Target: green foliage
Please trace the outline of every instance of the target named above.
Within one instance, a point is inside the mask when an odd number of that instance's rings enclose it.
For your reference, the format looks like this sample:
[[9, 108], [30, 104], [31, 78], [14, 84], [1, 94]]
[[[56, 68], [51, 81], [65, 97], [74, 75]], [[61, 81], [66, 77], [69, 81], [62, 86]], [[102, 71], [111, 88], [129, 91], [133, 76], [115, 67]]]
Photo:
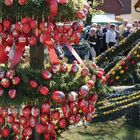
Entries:
[[133, 71], [128, 71], [128, 72], [127, 76], [125, 80], [121, 81], [121, 85], [127, 85], [125, 84], [130, 85], [139, 84], [140, 80], [140, 63], [138, 63], [133, 69]]
[[123, 57], [122, 56], [118, 56], [114, 58], [113, 61], [107, 64], [106, 65], [104, 69], [106, 74], [107, 73], [117, 64], [115, 63], [118, 63]]
[[[16, 21], [21, 20], [22, 17], [34, 17], [36, 19], [46, 19], [49, 15], [49, 4], [44, 1], [46, 0], [28, 0], [27, 4], [25, 6], [21, 6], [18, 4], [18, 0], [14, 0], [14, 2], [12, 6], [7, 6], [4, 4], [4, 0], [0, 0], [0, 12], [1, 18], [6, 19], [4, 18], [9, 18]], [[59, 4], [58, 7], [58, 14], [55, 18], [56, 21], [64, 21], [69, 20], [71, 21], [77, 19], [75, 13], [77, 9], [73, 6], [72, 1], [73, 0], [69, 0], [71, 1], [67, 4]]]
[[[127, 56], [128, 57], [126, 57], [117, 63], [115, 67], [111, 69], [108, 73], [110, 78], [109, 78], [108, 82], [111, 86], [112, 84], [115, 85], [120, 85], [129, 79], [130, 75], [131, 74], [133, 73], [135, 68], [137, 67], [137, 63], [139, 63], [140, 61], [140, 44], [137, 44], [129, 53]], [[125, 62], [123, 65], [122, 61]]]
[[[87, 80], [89, 80], [90, 76], [95, 75], [96, 69], [93, 69], [90, 63], [88, 63], [88, 67], [90, 71], [90, 75], [85, 77], [82, 77], [80, 73], [82, 71], [80, 71], [76, 74], [72, 73], [70, 70], [71, 66], [72, 65], [67, 66], [69, 67], [69, 72], [68, 72], [65, 74], [59, 71], [58, 72], [57, 74], [53, 74], [51, 80], [44, 80], [41, 74], [42, 72], [42, 70], [35, 70], [31, 69], [28, 67], [21, 68], [21, 67], [16, 70], [16, 75], [20, 77], [21, 78], [21, 82], [19, 86], [12, 86], [12, 84], [9, 88], [5, 88], [4, 91], [4, 95], [0, 97], [0, 105], [4, 105], [8, 106], [15, 105], [17, 106], [23, 104], [40, 105], [43, 101], [47, 101], [50, 100], [53, 104], [54, 102], [54, 106], [52, 107], [55, 107], [55, 102], [51, 101], [51, 93], [56, 90], [63, 91], [66, 95], [67, 96], [70, 91], [74, 91], [79, 92], [79, 90], [81, 86], [86, 84]], [[29, 84], [30, 79], [31, 80], [33, 80], [37, 82], [39, 87], [43, 85], [44, 86], [48, 87], [50, 94], [46, 96], [44, 96], [38, 93], [38, 89], [32, 89]], [[95, 84], [95, 88], [94, 88], [89, 91], [92, 93], [97, 93], [100, 95], [104, 94], [105, 93], [110, 89], [105, 85], [103, 85], [99, 79], [97, 79]], [[15, 88], [17, 91], [17, 95], [15, 99], [10, 99], [9, 95], [8, 97], [8, 92], [10, 88]], [[8, 69], [4, 67], [0, 69], [4, 69], [6, 72]], [[47, 68], [49, 71], [49, 67], [50, 67], [48, 64]]]

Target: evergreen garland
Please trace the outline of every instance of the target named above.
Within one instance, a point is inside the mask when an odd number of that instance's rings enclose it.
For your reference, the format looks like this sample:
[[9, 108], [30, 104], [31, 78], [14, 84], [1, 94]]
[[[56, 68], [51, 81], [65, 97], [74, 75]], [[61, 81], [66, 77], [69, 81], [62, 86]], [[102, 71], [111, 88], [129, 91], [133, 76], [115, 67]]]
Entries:
[[[27, 4], [22, 6], [20, 4], [19, 6], [18, 0], [14, 0], [13, 5], [11, 6], [6, 6], [4, 2], [4, 0], [0, 0], [0, 18], [6, 19], [7, 18], [12, 19], [12, 23], [13, 22], [21, 20], [22, 17], [32, 17], [38, 20], [41, 19], [46, 19], [49, 15], [49, 7], [50, 7], [48, 3], [44, 0], [28, 0]], [[58, 22], [68, 21], [72, 21], [77, 19], [75, 12], [78, 10], [73, 3], [74, 3], [73, 0], [69, 0], [71, 1], [67, 4], [58, 4], [58, 13], [54, 20]]]
[[126, 57], [117, 63], [115, 67], [110, 70], [106, 76], [109, 76], [108, 83], [110, 85], [121, 85], [122, 82], [127, 80], [129, 76], [129, 74], [133, 72], [134, 69], [140, 61], [140, 44], [137, 44], [129, 53], [127, 56], [128, 57]]
[[[72, 73], [70, 70], [72, 65], [69, 65], [69, 71], [65, 74], [59, 71], [58, 72], [57, 74], [53, 74], [51, 80], [44, 80], [41, 74], [42, 72], [42, 70], [36, 70], [36, 71], [28, 67], [23, 68], [23, 67], [18, 68], [16, 71], [16, 75], [20, 77], [21, 78], [21, 82], [20, 85], [16, 86], [11, 85], [9, 88], [4, 88], [4, 95], [0, 97], [0, 106], [9, 106], [13, 105], [17, 106], [22, 104], [35, 105], [40, 105], [43, 101], [50, 100], [51, 100], [51, 94], [50, 94], [47, 96], [40, 95], [38, 92], [38, 89], [32, 89], [29, 84], [29, 81], [32, 80], [36, 81], [38, 83], [39, 87], [43, 85], [44, 86], [48, 87], [50, 93], [51, 93], [56, 90], [63, 91], [66, 93], [66, 97], [70, 91], [74, 91], [79, 92], [78, 90], [79, 90], [81, 86], [86, 84], [87, 80], [89, 80], [90, 77], [96, 73], [97, 69], [93, 69], [92, 64], [91, 62], [88, 62], [88, 67], [90, 71], [90, 75], [85, 77], [81, 76], [80, 71], [81, 73], [81, 69], [77, 74]], [[92, 92], [96, 93], [97, 92], [100, 96], [107, 92], [107, 91], [111, 89], [102, 83], [100, 79], [97, 79], [94, 88], [90, 90], [91, 94]], [[17, 90], [17, 95], [15, 99], [11, 99], [8, 95], [8, 91], [12, 88], [13, 88]], [[4, 67], [1, 67], [0, 69], [3, 70], [8, 71], [8, 69]], [[53, 107], [55, 107], [55, 102], [54, 105]], [[48, 67], [50, 67], [49, 64]]]

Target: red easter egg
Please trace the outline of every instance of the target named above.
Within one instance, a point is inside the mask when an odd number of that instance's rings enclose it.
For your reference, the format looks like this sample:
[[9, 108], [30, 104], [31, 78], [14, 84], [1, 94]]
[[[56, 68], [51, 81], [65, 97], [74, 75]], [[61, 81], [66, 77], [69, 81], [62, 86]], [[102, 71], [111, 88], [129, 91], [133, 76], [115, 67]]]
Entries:
[[27, 118], [30, 117], [31, 113], [31, 107], [29, 106], [25, 106], [22, 110], [23, 117]]
[[4, 125], [5, 121], [4, 116], [3, 118], [0, 114], [0, 125]]
[[47, 96], [49, 94], [49, 90], [46, 86], [42, 86], [38, 88], [40, 89], [38, 90], [41, 95]]
[[44, 113], [50, 113], [50, 103], [48, 102], [44, 102], [41, 107], [41, 112]]
[[43, 79], [48, 80], [50, 80], [52, 76], [52, 75], [48, 70], [44, 70], [42, 73], [42, 75]]
[[13, 115], [16, 119], [18, 117], [19, 113], [18, 109], [14, 107], [12, 107], [11, 110], [12, 117]]
[[52, 94], [51, 99], [52, 97], [52, 100], [58, 103], [64, 103], [66, 100], [66, 95], [61, 91], [54, 91]]
[[22, 29], [25, 34], [29, 34], [31, 30], [31, 28], [29, 24], [27, 23], [23, 24], [23, 25]]
[[68, 3], [68, 0], [58, 0], [59, 3], [62, 4]]
[[11, 28], [12, 24], [10, 20], [6, 19], [3, 21], [3, 25], [6, 30], [9, 30]]
[[66, 118], [70, 117], [71, 112], [70, 114], [70, 108], [68, 104], [66, 104], [62, 106], [62, 110], [64, 115]]
[[81, 72], [81, 76], [88, 76], [89, 74], [89, 70], [86, 66], [85, 68], [82, 68]]
[[22, 6], [26, 5], [28, 0], [18, 0], [18, 3]]
[[16, 90], [17, 89], [10, 89], [8, 92], [9, 97], [12, 99], [16, 98], [17, 93]]
[[35, 127], [35, 129], [37, 133], [38, 134], [42, 134], [44, 132], [44, 128], [42, 124], [37, 124]]
[[62, 73], [66, 73], [68, 71], [68, 67], [66, 63], [65, 63], [61, 65], [60, 66], [60, 70]]
[[25, 117], [21, 116], [19, 118], [19, 122], [22, 127], [26, 127], [27, 125], [27, 119]]
[[79, 65], [77, 64], [73, 64], [71, 68], [72, 73], [77, 73], [79, 70]]
[[96, 76], [100, 79], [102, 79], [103, 73], [101, 71], [97, 71], [96, 74]]
[[33, 117], [37, 118], [40, 114], [40, 109], [38, 107], [34, 107], [31, 109], [31, 113]]
[[78, 11], [76, 14], [76, 16], [80, 19], [84, 19], [86, 17], [84, 12], [81, 10], [82, 11]]
[[4, 2], [6, 6], [12, 6], [13, 4], [13, 0], [5, 0]]
[[31, 36], [33, 37], [30, 37], [29, 42], [30, 45], [32, 46], [36, 46], [37, 42], [37, 38], [35, 36]]
[[8, 114], [7, 118], [7, 122], [10, 124], [14, 123], [15, 119], [13, 115], [12, 114]]
[[79, 114], [78, 113], [75, 117], [75, 121], [76, 123], [80, 122], [81, 118], [81, 115]]
[[89, 80], [87, 83], [87, 85], [91, 88], [93, 88], [95, 84], [96, 83], [92, 80]]
[[16, 76], [17, 77], [13, 77], [12, 82], [12, 84], [16, 86], [20, 84], [21, 80], [20, 77]]
[[12, 128], [15, 134], [19, 134], [20, 130], [20, 124], [17, 122], [16, 122], [12, 124]]
[[25, 137], [30, 137], [31, 136], [33, 131], [31, 127], [25, 127], [22, 132], [22, 136]]
[[81, 32], [83, 31], [83, 27], [84, 27], [82, 22], [81, 22], [76, 21], [72, 23], [72, 27], [74, 31]]
[[61, 118], [58, 123], [60, 128], [65, 129], [67, 127], [67, 123], [65, 118]]
[[0, 81], [1, 86], [5, 87], [3, 88], [8, 88], [10, 85], [10, 80], [6, 78], [2, 78], [1, 83]]
[[86, 96], [89, 92], [89, 87], [86, 85], [84, 85], [80, 88], [79, 93], [81, 96]]
[[85, 117], [85, 118], [87, 122], [91, 122], [93, 117], [92, 118], [92, 113], [87, 113]]
[[35, 118], [31, 116], [28, 121], [29, 121], [29, 126], [33, 128], [34, 127], [35, 127], [37, 122], [36, 118]]
[[36, 29], [37, 27], [37, 21], [35, 20], [31, 20], [29, 24], [31, 25], [29, 26], [33, 29]]
[[38, 86], [37, 82], [33, 80], [30, 80], [29, 84], [31, 88], [37, 88]]
[[75, 115], [71, 115], [68, 119], [70, 125], [74, 124], [75, 122]]
[[59, 120], [60, 118], [60, 112], [59, 111], [55, 111], [51, 113], [51, 118], [54, 120]]
[[72, 101], [77, 101], [78, 97], [78, 93], [77, 93], [73, 91], [71, 91], [68, 96], [68, 101], [74, 102]]
[[47, 114], [41, 114], [40, 117], [40, 122], [43, 124], [48, 124], [49, 120], [49, 115]]
[[3, 129], [2, 127], [2, 136], [5, 138], [9, 137], [10, 133], [10, 129], [8, 127], [4, 127]]

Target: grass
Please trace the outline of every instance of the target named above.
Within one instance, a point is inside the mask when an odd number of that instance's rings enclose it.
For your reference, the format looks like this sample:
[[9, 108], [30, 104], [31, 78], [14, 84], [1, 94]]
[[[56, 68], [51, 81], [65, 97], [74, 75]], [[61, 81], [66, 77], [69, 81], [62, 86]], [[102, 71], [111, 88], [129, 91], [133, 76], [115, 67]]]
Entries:
[[115, 121], [111, 121], [103, 123], [97, 123], [87, 127], [88, 128], [82, 127], [84, 126], [78, 127], [76, 127], [63, 133], [62, 136], [57, 140], [140, 140], [140, 128], [137, 128], [133, 126], [125, 124], [125, 122], [122, 118]]

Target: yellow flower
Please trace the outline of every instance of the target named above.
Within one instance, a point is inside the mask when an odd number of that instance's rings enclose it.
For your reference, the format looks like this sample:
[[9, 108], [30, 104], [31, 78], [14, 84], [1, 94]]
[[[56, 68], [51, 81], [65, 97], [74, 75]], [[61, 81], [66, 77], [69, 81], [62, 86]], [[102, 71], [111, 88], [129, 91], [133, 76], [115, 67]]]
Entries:
[[135, 56], [137, 53], [137, 51], [134, 51]]
[[122, 68], [122, 66], [119, 66], [119, 70], [123, 69]]
[[118, 76], [117, 75], [115, 79], [118, 80], [121, 78]]
[[119, 66], [121, 65], [117, 64], [116, 65], [116, 69], [119, 69]]
[[114, 75], [115, 75], [115, 71], [112, 71], [111, 74]]
[[124, 70], [122, 70], [121, 69], [120, 74], [123, 74], [124, 72]]
[[58, 133], [61, 133], [61, 130], [58, 130]]
[[139, 58], [140, 58], [140, 55], [138, 53], [136, 57]]
[[108, 51], [111, 51], [111, 48], [108, 48]]

